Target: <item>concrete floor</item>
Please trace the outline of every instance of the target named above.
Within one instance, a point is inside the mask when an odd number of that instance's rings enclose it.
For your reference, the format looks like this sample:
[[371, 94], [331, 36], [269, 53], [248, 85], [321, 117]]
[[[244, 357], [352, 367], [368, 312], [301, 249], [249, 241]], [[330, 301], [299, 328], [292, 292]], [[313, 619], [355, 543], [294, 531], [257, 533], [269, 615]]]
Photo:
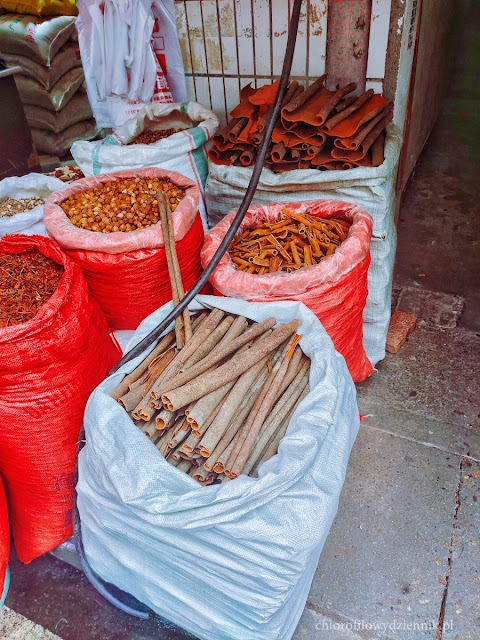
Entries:
[[[353, 450], [339, 510], [328, 537], [294, 640], [418, 640], [422, 639], [463, 640], [480, 638], [480, 413], [480, 287], [479, 282], [480, 204], [480, 122], [478, 84], [479, 10], [474, 9], [460, 43], [456, 72], [443, 110], [404, 195], [398, 229], [399, 239], [394, 282], [395, 307], [418, 315], [418, 325], [398, 354], [388, 355], [378, 366], [378, 373], [357, 386], [360, 412], [366, 415]], [[115, 610], [91, 587], [81, 572], [50, 556], [43, 557], [24, 567], [11, 552], [12, 581], [6, 605], [66, 640], [179, 640], [188, 636], [155, 620], [141, 621]]]

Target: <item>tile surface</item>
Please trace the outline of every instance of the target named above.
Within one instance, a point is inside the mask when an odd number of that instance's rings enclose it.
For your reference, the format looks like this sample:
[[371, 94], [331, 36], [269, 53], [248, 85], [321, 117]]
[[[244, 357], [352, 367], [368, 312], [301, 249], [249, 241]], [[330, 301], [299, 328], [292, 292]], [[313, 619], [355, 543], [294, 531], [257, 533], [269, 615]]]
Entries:
[[[436, 637], [439, 613], [443, 595], [451, 534], [455, 510], [455, 496], [459, 475], [459, 463], [450, 465], [452, 458], [444, 452], [362, 426], [353, 450], [338, 513], [324, 547], [308, 599], [320, 614], [335, 618], [341, 616], [348, 621], [360, 621], [372, 637], [400, 638], [407, 640]], [[400, 624], [401, 636], [394, 630]]]

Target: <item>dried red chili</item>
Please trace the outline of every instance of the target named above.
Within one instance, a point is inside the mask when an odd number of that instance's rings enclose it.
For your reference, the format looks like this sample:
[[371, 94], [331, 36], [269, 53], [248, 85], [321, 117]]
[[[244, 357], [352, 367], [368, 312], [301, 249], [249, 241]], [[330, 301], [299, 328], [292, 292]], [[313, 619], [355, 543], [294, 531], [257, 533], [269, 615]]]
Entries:
[[151, 144], [159, 140], [164, 139], [174, 134], [184, 130], [185, 129], [177, 129], [172, 128], [164, 130], [146, 130], [139, 134], [135, 139], [128, 143], [129, 145], [138, 144]]
[[37, 252], [22, 254], [0, 254], [0, 328], [23, 323], [33, 318], [44, 303], [48, 301], [57, 288], [64, 271], [63, 266]]

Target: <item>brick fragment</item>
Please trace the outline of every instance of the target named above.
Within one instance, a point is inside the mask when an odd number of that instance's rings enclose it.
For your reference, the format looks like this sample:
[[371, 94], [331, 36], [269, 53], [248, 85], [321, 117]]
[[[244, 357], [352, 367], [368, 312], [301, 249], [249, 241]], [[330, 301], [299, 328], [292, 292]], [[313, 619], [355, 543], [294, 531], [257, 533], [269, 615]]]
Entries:
[[391, 318], [387, 335], [386, 344], [385, 348], [387, 352], [395, 354], [405, 342], [407, 337], [413, 330], [416, 324], [417, 317], [401, 311], [395, 311]]

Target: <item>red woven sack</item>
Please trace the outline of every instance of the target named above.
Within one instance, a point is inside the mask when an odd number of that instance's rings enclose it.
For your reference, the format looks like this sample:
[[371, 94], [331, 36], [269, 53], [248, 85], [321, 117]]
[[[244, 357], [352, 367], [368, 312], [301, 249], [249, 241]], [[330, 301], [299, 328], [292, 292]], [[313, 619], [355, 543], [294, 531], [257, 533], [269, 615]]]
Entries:
[[0, 475], [0, 598], [1, 598], [5, 580], [7, 567], [9, 562], [10, 542], [8, 511], [5, 493], [2, 480]]
[[79, 267], [69, 259], [55, 242], [43, 236], [5, 236], [0, 242], [0, 252], [13, 254], [37, 251], [63, 265], [65, 269], [56, 291], [30, 321], [0, 329], [0, 459], [0, 472], [3, 476], [9, 507], [16, 550], [21, 561], [27, 563], [63, 542], [72, 532], [72, 501], [76, 446], [86, 403], [90, 394], [121, 355], [111, 338], [105, 316], [89, 295], [87, 284]]
[[[362, 317], [368, 292], [367, 273], [370, 262], [369, 247], [373, 224], [372, 217], [358, 206], [338, 201], [314, 201], [295, 203], [277, 203], [250, 207], [237, 233], [236, 238], [247, 228], [252, 228], [263, 222], [277, 220], [284, 208], [300, 213], [307, 211], [312, 215], [324, 218], [331, 217], [340, 217], [352, 222], [347, 238], [334, 253], [319, 264], [303, 268], [291, 273], [282, 272], [260, 275], [236, 271], [227, 252], [222, 258], [210, 279], [216, 294], [259, 302], [286, 300], [300, 300], [315, 313], [331, 338], [337, 351], [343, 355], [354, 382], [362, 381], [374, 371], [366, 355], [363, 345]], [[203, 267], [208, 265], [231, 224], [236, 211], [229, 214], [207, 233], [201, 255]]]
[[74, 193], [83, 192], [99, 184], [132, 177], [168, 178], [176, 185], [186, 190], [186, 194], [173, 214], [174, 232], [179, 263], [185, 290], [191, 288], [201, 275], [200, 252], [204, 237], [203, 228], [198, 210], [199, 188], [194, 182], [178, 173], [161, 169], [150, 168], [99, 175], [77, 181], [52, 195], [45, 204], [44, 220], [48, 232], [83, 270], [93, 298], [100, 304], [112, 329], [135, 329], [144, 318], [171, 299], [171, 292], [161, 224], [157, 223], [151, 227], [131, 232], [116, 232], [105, 234], [78, 228], [71, 223], [59, 204]]

